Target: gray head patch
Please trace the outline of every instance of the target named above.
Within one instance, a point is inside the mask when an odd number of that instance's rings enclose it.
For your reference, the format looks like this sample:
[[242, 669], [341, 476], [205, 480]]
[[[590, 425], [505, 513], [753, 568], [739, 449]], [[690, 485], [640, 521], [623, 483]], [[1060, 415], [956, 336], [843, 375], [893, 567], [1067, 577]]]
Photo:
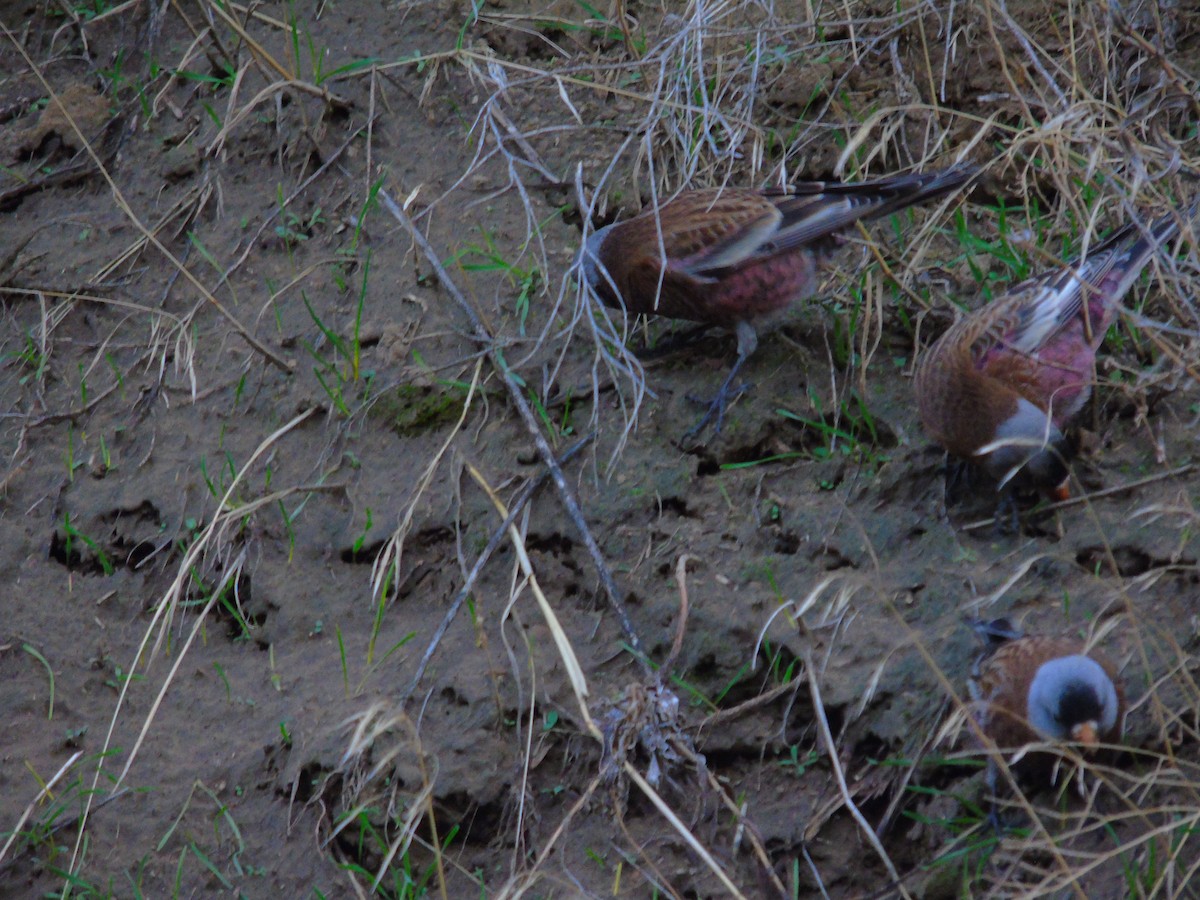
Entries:
[[1064, 482], [1069, 472], [1066, 466], [1067, 442], [1063, 434], [1052, 422], [1046, 413], [1024, 398], [1017, 400], [1017, 410], [997, 426], [995, 440], [981, 448], [981, 454], [985, 454], [984, 465], [1002, 487], [1013, 481], [1040, 487], [1054, 487]]
[[1062, 708], [1062, 700], [1069, 692], [1078, 697], [1083, 691], [1094, 696], [1098, 731], [1102, 733], [1109, 731], [1116, 725], [1119, 705], [1115, 686], [1101, 665], [1089, 657], [1080, 654], [1049, 660], [1039, 668], [1031, 684], [1027, 704], [1027, 717], [1031, 726], [1041, 735], [1058, 740], [1069, 740], [1073, 727], [1083, 723], [1079, 721], [1067, 721]]

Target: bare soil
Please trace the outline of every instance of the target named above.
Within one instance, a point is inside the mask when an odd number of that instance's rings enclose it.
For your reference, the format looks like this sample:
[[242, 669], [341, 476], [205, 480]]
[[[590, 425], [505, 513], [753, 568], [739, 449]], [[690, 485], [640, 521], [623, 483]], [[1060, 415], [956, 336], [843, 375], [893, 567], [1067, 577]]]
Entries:
[[[1050, 240], [1024, 248], [1036, 270], [1072, 252], [1064, 184], [1133, 187], [1164, 203], [1195, 158], [1200, 15], [1183, 4], [1132, 4], [1123, 23], [1058, 2], [823, 5], [704, 12], [704, 41], [671, 50], [702, 14], [691, 5], [419, 2], [310, 4], [8, 5], [0, 54], [0, 452], [0, 567], [10, 584], [0, 600], [0, 848], [0, 896], [365, 896], [379, 870], [385, 896], [715, 896], [727, 893], [715, 865], [747, 896], [894, 896], [896, 873], [914, 895], [1192, 896], [1196, 864], [1200, 559], [1196, 321], [1174, 314], [1195, 300], [1195, 256], [1151, 274], [1129, 302], [1179, 334], [1122, 324], [1107, 342], [1073, 504], [1025, 515], [1017, 535], [996, 533], [989, 485], [945, 503], [942, 454], [920, 434], [908, 378], [916, 349], [981, 298], [977, 281], [1002, 263], [964, 250], [952, 224], [958, 200], [878, 225], [843, 251], [819, 298], [762, 341], [720, 435], [682, 441], [733, 358], [733, 338], [719, 332], [653, 352], [675, 328], [658, 321], [631, 330], [649, 388], [629, 428], [636, 388], [597, 351], [568, 276], [594, 187], [600, 225], [682, 185], [831, 177], [847, 144], [871, 121], [858, 161], [871, 176], [965, 152], [997, 171], [963, 208], [968, 231], [997, 239], [996, 200], [1053, 211]], [[1131, 709], [1121, 756], [1086, 802], [1071, 793], [999, 843], [983, 819], [982, 757], [962, 729], [964, 681], [976, 646], [962, 616], [1008, 616], [1032, 631], [1095, 635], [1121, 666]], [[563, 651], [505, 536], [443, 635], [436, 632], [501, 518], [480, 479], [506, 503], [545, 466], [469, 319], [380, 195], [405, 207], [491, 334], [556, 453], [595, 435], [563, 468], [662, 687], [641, 667], [604, 593], [592, 553], [548, 481], [516, 522], [535, 575], [582, 669], [589, 712], [614, 747], [591, 737]], [[1048, 136], [1056, 98], [1037, 68], [1051, 65], [1072, 112], [1111, 86], [1091, 139]], [[656, 69], [638, 57], [698, 66], [691, 93], [655, 94]], [[752, 94], [720, 65], [752, 46], [762, 67]], [[624, 760], [653, 779], [678, 829], [620, 766]], [[1139, 208], [1113, 194], [1091, 227], [1109, 228]], [[1119, 166], [1116, 148], [1144, 154], [1149, 180]], [[648, 116], [679, 125], [644, 144]], [[880, 834], [881, 857], [854, 815]], [[676, 565], [687, 554], [684, 609]]]

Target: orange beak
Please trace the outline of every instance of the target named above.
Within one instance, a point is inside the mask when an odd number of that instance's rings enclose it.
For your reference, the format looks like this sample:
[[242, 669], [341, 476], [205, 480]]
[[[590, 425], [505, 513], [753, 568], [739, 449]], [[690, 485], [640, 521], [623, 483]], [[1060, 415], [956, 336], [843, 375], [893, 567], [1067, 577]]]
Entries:
[[1057, 502], [1067, 501], [1070, 497], [1069, 483], [1065, 481], [1048, 492], [1051, 499]]
[[1088, 748], [1093, 748], [1097, 746], [1099, 742], [1096, 731], [1096, 723], [1092, 722], [1086, 722], [1075, 726], [1072, 730], [1072, 739]]

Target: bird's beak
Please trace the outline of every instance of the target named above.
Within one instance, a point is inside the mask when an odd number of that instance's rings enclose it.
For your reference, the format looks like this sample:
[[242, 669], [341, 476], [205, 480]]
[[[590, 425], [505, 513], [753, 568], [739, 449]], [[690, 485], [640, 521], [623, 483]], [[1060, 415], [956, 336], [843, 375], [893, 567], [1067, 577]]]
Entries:
[[1098, 737], [1096, 731], [1096, 723], [1092, 722], [1086, 722], [1075, 726], [1072, 730], [1072, 736], [1073, 740], [1087, 747], [1092, 748], [1096, 747], [1099, 743]]
[[1057, 502], [1062, 502], [1070, 499], [1070, 491], [1068, 481], [1064, 480], [1061, 484], [1050, 490], [1049, 494], [1052, 499]]

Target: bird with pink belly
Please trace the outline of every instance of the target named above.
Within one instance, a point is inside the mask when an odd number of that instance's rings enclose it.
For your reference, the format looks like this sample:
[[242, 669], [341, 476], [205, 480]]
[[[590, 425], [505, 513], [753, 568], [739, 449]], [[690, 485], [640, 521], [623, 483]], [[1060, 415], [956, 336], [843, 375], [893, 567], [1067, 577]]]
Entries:
[[1023, 282], [993, 302], [959, 320], [920, 357], [914, 383], [920, 418], [927, 433], [953, 457], [980, 465], [1000, 483], [1003, 504], [1012, 505], [1010, 486], [1037, 489], [1054, 500], [1067, 498], [1071, 448], [1063, 430], [1090, 397], [1097, 351], [1122, 299], [1152, 256], [1179, 233], [1182, 223], [1194, 217], [1195, 206], [1189, 212], [1168, 214], [1145, 226], [1128, 223], [1087, 253], [1086, 257]]
[[728, 188], [685, 191], [660, 207], [594, 231], [580, 253], [583, 278], [607, 305], [635, 314], [652, 314], [726, 327], [737, 333], [737, 360], [705, 416], [688, 434], [699, 432], [714, 416], [719, 432], [730, 387], [740, 367], [757, 347], [758, 329], [774, 325], [793, 303], [810, 297], [819, 285], [819, 271], [858, 221], [883, 217], [917, 203], [939, 198], [963, 186], [976, 173], [973, 167], [962, 165], [942, 171], [897, 176], [864, 183], [811, 182], [798, 184], [785, 191]]

